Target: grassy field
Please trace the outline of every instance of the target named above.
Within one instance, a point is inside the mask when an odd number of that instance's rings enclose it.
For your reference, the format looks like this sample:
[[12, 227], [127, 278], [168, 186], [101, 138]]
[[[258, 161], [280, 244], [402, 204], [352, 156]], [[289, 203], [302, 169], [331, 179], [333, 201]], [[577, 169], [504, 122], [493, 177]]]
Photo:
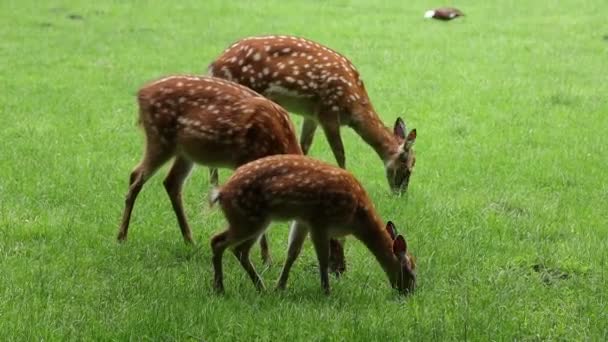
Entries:
[[[0, 339], [5, 340], [292, 340], [608, 340], [608, 130], [608, 52], [607, 1], [463, 1], [455, 3], [468, 16], [449, 23], [423, 20], [424, 11], [439, 4], [429, 1], [209, 1], [4, 1], [0, 2], [0, 304]], [[166, 167], [146, 185], [135, 207], [128, 243], [119, 246], [115, 240], [129, 174], [143, 151], [143, 137], [136, 125], [135, 91], [145, 82], [170, 73], [200, 73], [229, 44], [243, 36], [270, 33], [298, 34], [319, 41], [347, 55], [358, 67], [377, 110], [389, 126], [399, 114], [418, 131], [416, 168], [407, 197], [390, 195], [379, 159], [351, 130], [344, 130], [348, 168], [362, 181], [384, 219], [392, 219], [408, 239], [419, 266], [419, 290], [406, 300], [393, 293], [379, 266], [363, 246], [351, 238], [347, 244], [348, 272], [339, 281], [332, 278], [333, 292], [329, 298], [321, 293], [313, 248], [309, 242], [293, 270], [287, 292], [258, 294], [234, 257], [225, 257], [226, 296], [216, 296], [211, 289], [210, 236], [224, 227], [222, 214], [204, 205], [208, 188], [206, 169], [194, 172], [185, 189], [185, 205], [198, 244], [193, 249], [184, 245], [162, 182]], [[277, 279], [285, 251], [288, 223], [276, 223], [269, 232], [275, 265], [263, 270], [256, 247], [254, 261], [270, 288]], [[333, 163], [333, 156], [319, 131], [310, 155]]]

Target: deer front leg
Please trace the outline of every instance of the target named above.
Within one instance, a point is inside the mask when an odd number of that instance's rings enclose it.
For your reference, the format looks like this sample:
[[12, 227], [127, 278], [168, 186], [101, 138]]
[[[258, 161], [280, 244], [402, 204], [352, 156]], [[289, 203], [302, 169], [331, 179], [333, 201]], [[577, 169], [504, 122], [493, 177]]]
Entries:
[[329, 259], [329, 240], [324, 232], [317, 230], [311, 232], [311, 236], [314, 247], [318, 258], [321, 284], [326, 295], [330, 294], [330, 289], [328, 269]]
[[330, 272], [334, 273], [337, 278], [346, 271], [346, 264], [344, 252], [344, 247], [345, 241], [344, 237], [339, 239], [330, 239], [330, 243], [329, 266]]
[[324, 131], [326, 137], [334, 155], [339, 167], [345, 169], [345, 154], [343, 144], [340, 133], [340, 122], [338, 114], [334, 112], [329, 112], [329, 114], [324, 113], [320, 113], [319, 116], [320, 123]]
[[318, 124], [313, 120], [315, 119], [305, 118], [302, 124], [302, 129], [300, 137], [300, 143], [303, 154], [307, 155], [313, 140], [315, 132]]

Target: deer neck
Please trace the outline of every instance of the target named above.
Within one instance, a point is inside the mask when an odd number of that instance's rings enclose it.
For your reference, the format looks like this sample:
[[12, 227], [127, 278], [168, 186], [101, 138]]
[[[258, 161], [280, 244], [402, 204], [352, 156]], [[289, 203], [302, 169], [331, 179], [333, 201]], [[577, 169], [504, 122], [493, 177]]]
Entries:
[[372, 147], [380, 158], [385, 162], [395, 153], [397, 153], [399, 145], [396, 138], [391, 130], [384, 125], [371, 105], [363, 106], [359, 109], [355, 119], [351, 121], [350, 125], [365, 142]]
[[395, 286], [397, 279], [397, 275], [399, 271], [399, 263], [392, 250], [393, 246], [393, 241], [384, 227], [384, 224], [374, 211], [373, 209], [366, 211], [369, 216], [365, 219], [360, 221], [362, 224], [361, 229], [358, 229], [359, 233], [355, 235], [360, 241], [362, 241], [374, 256], [381, 266], [388, 278], [392, 286]]

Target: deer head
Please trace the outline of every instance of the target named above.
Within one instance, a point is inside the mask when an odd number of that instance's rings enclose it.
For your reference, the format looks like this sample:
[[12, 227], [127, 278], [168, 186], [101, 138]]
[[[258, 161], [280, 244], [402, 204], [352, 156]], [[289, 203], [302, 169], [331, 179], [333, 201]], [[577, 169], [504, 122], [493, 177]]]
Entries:
[[413, 292], [416, 286], [416, 266], [414, 257], [409, 252], [407, 248], [407, 244], [404, 237], [398, 234], [394, 225], [391, 221], [388, 221], [385, 228], [393, 240], [393, 246], [392, 244], [393, 253], [397, 259], [398, 263], [393, 275], [392, 286], [403, 294], [408, 294]]
[[410, 132], [406, 134], [407, 130], [405, 124], [401, 118], [398, 118], [395, 123], [394, 130], [394, 135], [399, 144], [398, 150], [390, 155], [385, 164], [386, 176], [392, 191], [398, 193], [405, 192], [409, 184], [410, 177], [413, 171], [416, 159], [415, 157], [415, 153], [412, 147], [416, 139], [416, 129], [411, 130]]

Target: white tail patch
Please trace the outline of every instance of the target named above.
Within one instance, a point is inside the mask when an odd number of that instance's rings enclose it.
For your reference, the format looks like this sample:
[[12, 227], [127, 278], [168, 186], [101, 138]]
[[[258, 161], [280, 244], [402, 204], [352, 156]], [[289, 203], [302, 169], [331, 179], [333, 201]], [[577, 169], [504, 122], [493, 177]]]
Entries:
[[431, 18], [435, 15], [435, 11], [433, 10], [429, 10], [425, 12], [424, 17], [425, 18]]

